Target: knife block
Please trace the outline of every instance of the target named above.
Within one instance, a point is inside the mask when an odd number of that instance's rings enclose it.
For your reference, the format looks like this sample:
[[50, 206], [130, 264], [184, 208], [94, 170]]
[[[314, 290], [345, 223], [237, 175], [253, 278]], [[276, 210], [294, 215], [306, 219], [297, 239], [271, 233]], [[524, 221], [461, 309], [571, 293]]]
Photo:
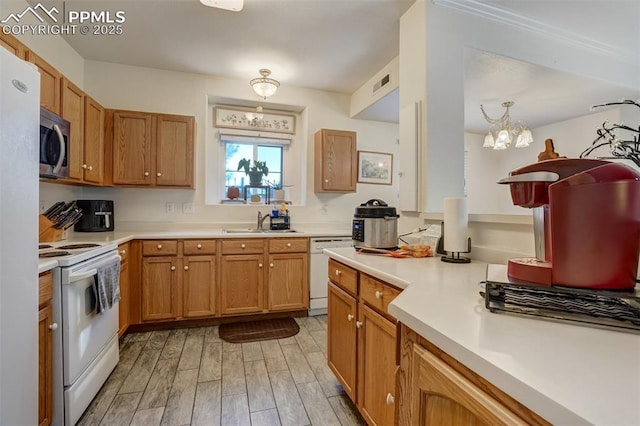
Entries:
[[61, 229], [57, 229], [53, 227], [53, 223], [47, 218], [46, 218], [42, 213], [39, 217], [39, 242], [54, 242], [62, 240], [65, 238], [65, 231]]

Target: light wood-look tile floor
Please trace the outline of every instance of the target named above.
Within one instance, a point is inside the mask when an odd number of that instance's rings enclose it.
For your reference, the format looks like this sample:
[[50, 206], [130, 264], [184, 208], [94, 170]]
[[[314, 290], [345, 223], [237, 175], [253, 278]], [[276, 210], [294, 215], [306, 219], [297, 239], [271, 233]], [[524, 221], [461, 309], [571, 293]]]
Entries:
[[300, 426], [305, 425], [365, 425], [363, 420], [327, 365], [326, 354], [326, 316], [296, 318], [301, 330], [296, 336], [284, 339], [238, 344], [225, 343], [218, 337], [218, 326], [126, 334], [121, 341], [119, 363], [81, 418], [79, 425], [194, 425], [252, 426], [267, 425]]

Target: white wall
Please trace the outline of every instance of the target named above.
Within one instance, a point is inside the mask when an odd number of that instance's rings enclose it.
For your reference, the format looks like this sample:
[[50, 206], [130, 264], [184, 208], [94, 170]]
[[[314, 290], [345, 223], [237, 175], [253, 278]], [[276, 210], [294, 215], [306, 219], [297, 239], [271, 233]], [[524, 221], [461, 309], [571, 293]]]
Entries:
[[626, 87], [640, 87], [640, 65], [626, 63], [616, 57], [607, 56], [601, 51], [592, 50], [563, 41], [554, 39], [545, 34], [532, 31], [452, 9], [448, 7], [427, 2], [427, 96], [428, 100], [427, 121], [427, 212], [442, 212], [442, 199], [447, 196], [455, 196], [462, 193], [462, 188], [443, 187], [440, 183], [443, 178], [461, 177], [463, 172], [464, 84], [464, 50], [469, 47], [562, 71], [608, 82]]
[[[258, 210], [267, 210], [258, 206], [206, 205], [205, 185], [214, 182], [214, 175], [222, 173], [213, 167], [208, 167], [207, 162], [214, 161], [216, 137], [208, 102], [209, 96], [255, 102], [255, 97], [246, 81], [90, 61], [85, 62], [85, 91], [106, 107], [113, 108], [177, 114], [194, 115], [197, 122], [195, 190], [171, 189], [76, 188], [70, 189], [77, 198], [105, 198], [114, 200], [116, 207], [116, 223], [133, 222], [158, 224], [165, 222], [177, 224], [196, 223], [200, 224], [221, 223], [253, 223]], [[305, 185], [306, 201], [304, 205], [294, 206], [290, 209], [294, 228], [296, 223], [334, 223], [342, 229], [349, 229], [354, 207], [371, 198], [380, 198], [394, 206], [397, 202], [397, 178], [391, 186], [381, 185], [358, 184], [356, 194], [314, 194], [313, 189], [313, 135], [319, 128], [331, 128], [357, 131], [358, 149], [393, 153], [397, 164], [398, 124], [349, 119], [349, 96], [340, 94], [288, 86], [283, 83], [277, 94], [269, 99], [269, 108], [284, 109], [294, 106], [304, 108], [302, 134], [293, 143], [307, 145], [306, 157], [301, 159], [301, 182]], [[195, 202], [196, 214], [182, 214], [180, 206], [186, 202]], [[165, 202], [179, 203], [175, 214], [165, 214]], [[46, 201], [47, 206], [56, 199]], [[57, 195], [65, 191], [56, 190]], [[46, 192], [53, 185], [47, 185]]]

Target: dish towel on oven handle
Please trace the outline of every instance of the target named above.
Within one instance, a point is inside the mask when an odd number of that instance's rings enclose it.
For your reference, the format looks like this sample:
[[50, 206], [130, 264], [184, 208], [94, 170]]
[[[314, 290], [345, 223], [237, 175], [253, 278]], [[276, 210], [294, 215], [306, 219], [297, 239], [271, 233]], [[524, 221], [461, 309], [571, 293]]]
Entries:
[[96, 296], [96, 309], [97, 313], [104, 313], [105, 310], [110, 308], [120, 300], [119, 278], [120, 272], [120, 258], [118, 257], [111, 262], [97, 268], [97, 272], [94, 278], [94, 284]]

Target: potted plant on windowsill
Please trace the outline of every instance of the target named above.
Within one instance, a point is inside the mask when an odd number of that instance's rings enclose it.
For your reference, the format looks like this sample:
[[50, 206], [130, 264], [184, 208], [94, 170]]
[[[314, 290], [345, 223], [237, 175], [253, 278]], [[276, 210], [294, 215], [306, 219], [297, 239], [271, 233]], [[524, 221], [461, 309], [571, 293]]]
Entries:
[[275, 201], [279, 201], [284, 200], [285, 197], [282, 183], [279, 181], [267, 181], [267, 183], [273, 190], [273, 200]]
[[268, 175], [269, 171], [265, 161], [259, 161], [253, 160], [253, 166], [251, 160], [244, 158], [239, 161], [237, 171], [244, 170], [249, 177], [249, 184], [253, 186], [258, 186], [262, 184], [262, 177]]

